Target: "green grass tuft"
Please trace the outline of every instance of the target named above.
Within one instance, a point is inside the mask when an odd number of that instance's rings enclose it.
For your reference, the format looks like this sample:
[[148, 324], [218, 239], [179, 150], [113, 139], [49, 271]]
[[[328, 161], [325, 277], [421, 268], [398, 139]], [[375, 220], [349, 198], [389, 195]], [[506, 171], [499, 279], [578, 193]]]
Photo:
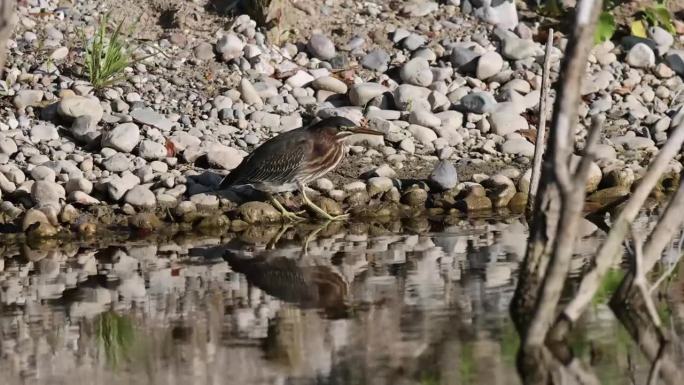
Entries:
[[149, 57], [154, 56], [153, 54], [137, 59], [134, 58], [133, 53], [139, 47], [130, 44], [124, 33], [123, 29], [125, 18], [118, 23], [113, 31], [109, 35], [107, 28], [109, 21], [109, 13], [100, 17], [99, 24], [95, 33], [91, 41], [87, 41], [83, 35], [85, 51], [85, 69], [90, 82], [96, 90], [116, 84], [126, 78], [125, 69], [130, 66]]

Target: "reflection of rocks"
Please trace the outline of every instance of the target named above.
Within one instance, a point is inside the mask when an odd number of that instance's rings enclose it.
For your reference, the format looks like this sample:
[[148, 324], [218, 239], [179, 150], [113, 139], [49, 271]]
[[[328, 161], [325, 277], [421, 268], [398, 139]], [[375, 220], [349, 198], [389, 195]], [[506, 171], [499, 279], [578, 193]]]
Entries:
[[[231, 371], [234, 383], [251, 384], [286, 382], [296, 378], [306, 383], [331, 376], [341, 382], [345, 373], [353, 375], [358, 383], [391, 383], [397, 378], [417, 378], [427, 361], [450, 363], [436, 365], [437, 375], [455, 384], [461, 378], [452, 374], [453, 365], [475, 365], [474, 382], [488, 383], [485, 373], [495, 371], [497, 378], [516, 378], [512, 359], [504, 362], [500, 339], [482, 334], [482, 329], [495, 334], [506, 324], [508, 305], [514, 289], [516, 264], [523, 256], [526, 227], [518, 220], [495, 223], [461, 220], [436, 235], [379, 233], [374, 224], [360, 223], [346, 229], [342, 224], [323, 229], [312, 238], [304, 255], [300, 241], [310, 234], [299, 228], [285, 230], [273, 225], [271, 235], [260, 240], [206, 238], [108, 247], [95, 251], [82, 248], [5, 251], [0, 268], [0, 339], [3, 351], [0, 367], [14, 385], [20, 374], [46, 381], [77, 383], [97, 372], [102, 383], [121, 383], [104, 363], [106, 357], [98, 351], [96, 325], [100, 316], [113, 310], [136, 326], [130, 360], [122, 362], [126, 371], [139, 378], [133, 384], [167, 384], [170, 375], [179, 383], [209, 383]], [[591, 256], [595, 249], [595, 237], [583, 238], [582, 255]], [[281, 240], [275, 250], [264, 249], [265, 240], [279, 235]], [[484, 365], [475, 359], [483, 350], [494, 352]], [[147, 376], [148, 367], [164, 368], [164, 375]], [[135, 352], [145, 346], [155, 348], [138, 357]], [[575, 269], [581, 268], [586, 259], [573, 259]], [[233, 256], [224, 260], [228, 246]]]

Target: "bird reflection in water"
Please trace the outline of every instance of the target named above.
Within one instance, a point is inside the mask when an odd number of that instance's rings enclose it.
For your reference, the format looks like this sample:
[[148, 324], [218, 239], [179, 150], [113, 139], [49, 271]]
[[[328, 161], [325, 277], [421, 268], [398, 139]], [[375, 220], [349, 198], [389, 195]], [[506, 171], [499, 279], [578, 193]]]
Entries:
[[329, 266], [300, 266], [296, 260], [287, 257], [262, 255], [250, 258], [242, 257], [232, 251], [225, 251], [224, 258], [234, 271], [243, 274], [250, 283], [270, 295], [283, 301], [294, 304], [303, 309], [321, 309], [327, 317], [332, 319], [345, 318], [349, 315], [349, 289], [347, 281]]

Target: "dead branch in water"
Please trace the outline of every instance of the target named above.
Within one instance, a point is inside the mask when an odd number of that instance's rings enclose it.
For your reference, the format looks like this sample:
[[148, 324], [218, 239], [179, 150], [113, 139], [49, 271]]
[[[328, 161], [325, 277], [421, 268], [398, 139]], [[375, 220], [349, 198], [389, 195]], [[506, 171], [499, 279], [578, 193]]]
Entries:
[[535, 143], [535, 149], [529, 189], [528, 193], [527, 210], [527, 216], [531, 215], [533, 208], [534, 197], [536, 196], [541, 175], [541, 169], [544, 152], [546, 137], [545, 139], [546, 124], [547, 118], [549, 85], [551, 66], [551, 51], [553, 44], [553, 30], [549, 28], [542, 73], [542, 81], [539, 105], [539, 120]]

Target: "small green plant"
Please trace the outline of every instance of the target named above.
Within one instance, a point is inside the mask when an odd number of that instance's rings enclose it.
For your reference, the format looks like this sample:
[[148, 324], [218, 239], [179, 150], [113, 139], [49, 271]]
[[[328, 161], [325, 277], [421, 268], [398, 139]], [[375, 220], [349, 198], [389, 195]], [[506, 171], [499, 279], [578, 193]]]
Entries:
[[114, 84], [126, 78], [125, 68], [154, 55], [152, 54], [141, 58], [135, 59], [133, 53], [139, 47], [131, 45], [124, 34], [123, 29], [125, 18], [118, 23], [112, 33], [108, 35], [107, 28], [109, 21], [109, 15], [105, 14], [99, 19], [99, 24], [91, 41], [86, 41], [84, 33], [83, 35], [85, 50], [85, 68], [90, 82], [97, 90]]
[[667, 1], [658, 1], [655, 5], [644, 8], [638, 15], [636, 20], [631, 23], [630, 27], [632, 35], [645, 38], [647, 37], [647, 30], [649, 26], [660, 27], [672, 34], [676, 34], [676, 29], [674, 25], [672, 16], [667, 6]]
[[599, 16], [594, 36], [595, 43], [599, 44], [609, 40], [612, 38], [617, 28], [614, 17], [610, 11], [603, 11]]
[[98, 316], [96, 323], [96, 335], [100, 346], [104, 351], [108, 363], [111, 367], [116, 368], [124, 361], [128, 360], [135, 337], [135, 331], [133, 322], [130, 318], [111, 312], [107, 312]]

